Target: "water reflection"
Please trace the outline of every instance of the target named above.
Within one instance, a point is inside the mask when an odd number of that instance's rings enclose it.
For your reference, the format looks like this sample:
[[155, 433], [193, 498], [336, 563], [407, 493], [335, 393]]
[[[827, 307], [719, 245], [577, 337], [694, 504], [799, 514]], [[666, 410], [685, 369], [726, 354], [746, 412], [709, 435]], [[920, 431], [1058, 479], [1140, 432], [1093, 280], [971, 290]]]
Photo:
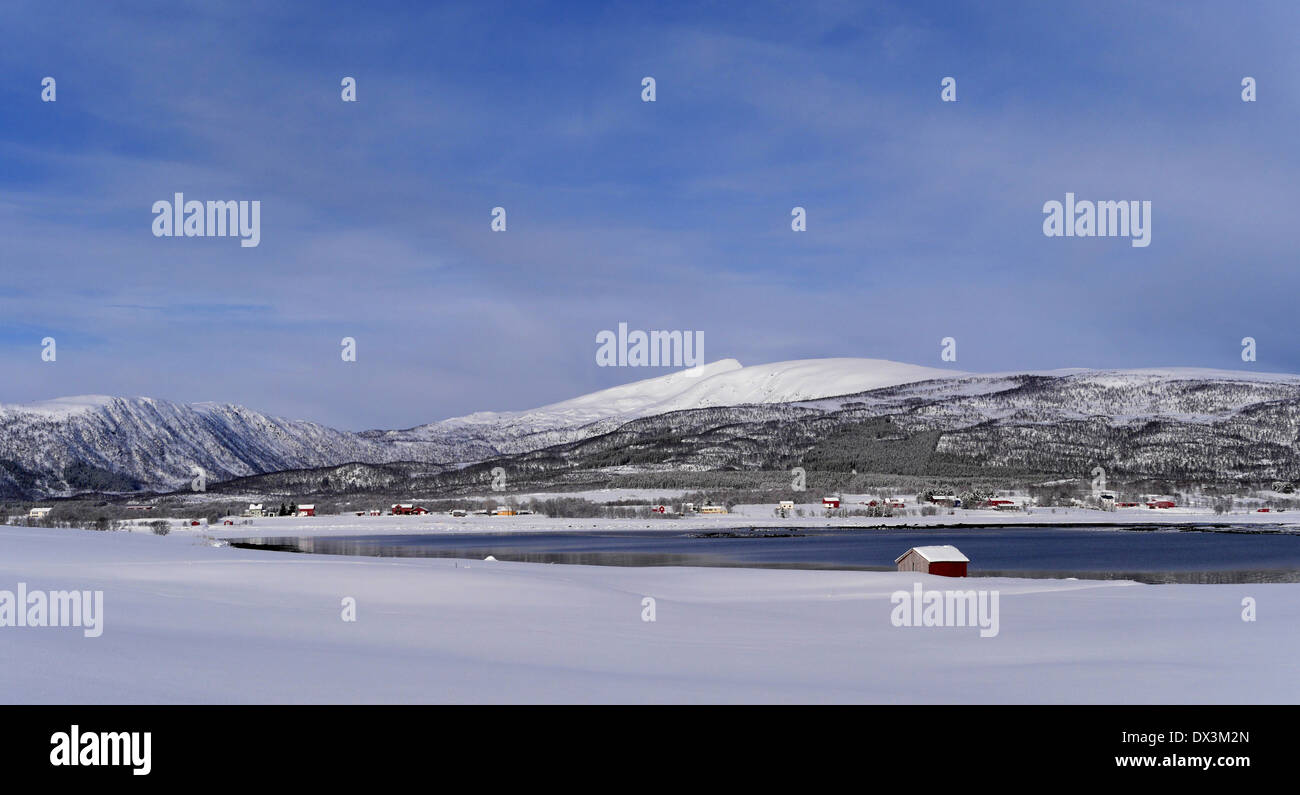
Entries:
[[705, 534], [662, 531], [592, 532], [540, 532], [516, 534], [307, 537], [274, 537], [230, 540], [233, 546], [277, 551], [358, 556], [481, 559], [491, 556], [501, 561], [602, 566], [694, 566], [871, 571], [893, 571], [893, 559], [913, 545], [956, 543], [972, 560], [970, 575], [1041, 578], [1122, 579], [1151, 583], [1261, 583], [1300, 582], [1300, 535], [1275, 533], [1225, 532], [1114, 532], [1121, 528], [1078, 528], [970, 527], [964, 528], [857, 530], [800, 528], [788, 533], [752, 532], [743, 527]]

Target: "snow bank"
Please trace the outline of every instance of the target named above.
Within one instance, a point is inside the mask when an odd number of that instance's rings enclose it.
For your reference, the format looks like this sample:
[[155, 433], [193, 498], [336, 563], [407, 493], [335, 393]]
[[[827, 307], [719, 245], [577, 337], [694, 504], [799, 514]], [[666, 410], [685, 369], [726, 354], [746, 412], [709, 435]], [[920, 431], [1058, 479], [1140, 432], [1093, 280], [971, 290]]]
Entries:
[[[917, 574], [696, 568], [614, 568], [431, 559], [353, 558], [254, 551], [198, 545], [194, 537], [0, 527], [0, 588], [103, 589], [104, 633], [88, 639], [77, 629], [0, 627], [0, 701], [11, 703], [582, 702], [1176, 702], [1295, 703], [1300, 697], [1292, 663], [1300, 649], [1300, 585], [1149, 586], [1109, 582], [1002, 579], [956, 580]], [[1000, 592], [1000, 634], [983, 639], [975, 628], [893, 627], [890, 594], [920, 583], [927, 589], [994, 588]], [[1258, 622], [1240, 620], [1244, 596], [1258, 600]], [[356, 600], [356, 622], [341, 620], [347, 597]], [[647, 598], [653, 599], [655, 622], [645, 621]]]

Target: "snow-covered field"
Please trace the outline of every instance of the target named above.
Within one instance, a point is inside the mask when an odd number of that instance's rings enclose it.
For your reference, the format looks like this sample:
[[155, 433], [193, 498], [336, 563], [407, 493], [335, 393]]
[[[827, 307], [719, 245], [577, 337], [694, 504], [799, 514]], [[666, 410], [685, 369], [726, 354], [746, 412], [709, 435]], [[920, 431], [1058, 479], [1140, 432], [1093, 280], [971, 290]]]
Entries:
[[[891, 702], [1179, 702], [1296, 703], [1300, 696], [1294, 665], [1300, 645], [1300, 585], [1143, 585], [1115, 582], [986, 578], [959, 580], [906, 573], [684, 568], [616, 568], [433, 559], [317, 556], [212, 547], [193, 531], [168, 536], [0, 526], [0, 589], [103, 590], [103, 634], [88, 638], [77, 628], [0, 627], [0, 702]], [[997, 635], [983, 638], [974, 627], [895, 627], [890, 594], [918, 583], [926, 589], [995, 589], [1001, 597]], [[257, 520], [257, 532], [351, 531], [353, 522], [392, 531], [406, 519]], [[484, 517], [457, 526], [487, 529], [513, 521]], [[1242, 621], [1242, 598], [1257, 600], [1258, 621]], [[356, 622], [342, 621], [343, 599], [356, 599]], [[655, 622], [643, 621], [645, 597], [655, 599]], [[444, 518], [410, 520], [430, 527], [451, 524]]]

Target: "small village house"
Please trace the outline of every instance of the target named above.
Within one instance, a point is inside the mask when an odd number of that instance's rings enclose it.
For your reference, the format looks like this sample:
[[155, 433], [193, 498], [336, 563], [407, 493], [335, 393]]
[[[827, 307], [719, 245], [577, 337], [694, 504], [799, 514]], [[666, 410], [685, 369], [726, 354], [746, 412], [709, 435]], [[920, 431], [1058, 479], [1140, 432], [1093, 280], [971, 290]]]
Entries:
[[316, 516], [316, 509], [314, 504], [305, 504], [297, 506], [298, 510], [296, 515], [299, 517], [312, 517]]

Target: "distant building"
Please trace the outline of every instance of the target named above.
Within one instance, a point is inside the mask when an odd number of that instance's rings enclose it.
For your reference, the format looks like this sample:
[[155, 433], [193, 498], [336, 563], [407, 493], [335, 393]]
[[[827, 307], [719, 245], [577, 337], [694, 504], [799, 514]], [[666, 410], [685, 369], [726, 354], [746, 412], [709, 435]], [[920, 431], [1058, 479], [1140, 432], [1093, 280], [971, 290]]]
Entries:
[[450, 516], [459, 518], [467, 516], [467, 512], [465, 509], [461, 509], [457, 508], [450, 511]]
[[250, 503], [244, 514], [246, 517], [261, 517], [265, 515], [265, 510], [262, 503]]
[[28, 513], [28, 517], [31, 518], [37, 519], [46, 517], [52, 509], [52, 507], [37, 507], [35, 508], [31, 508]]
[[306, 504], [297, 506], [298, 509], [297, 514], [298, 517], [312, 517], [316, 516], [316, 509], [314, 504]]
[[840, 497], [836, 496], [822, 497], [822, 504], [824, 508], [832, 509], [836, 509], [840, 507], [841, 501]]
[[955, 546], [942, 545], [940, 546], [925, 546], [912, 548], [895, 560], [899, 572], [917, 572], [954, 577], [967, 577], [967, 565], [970, 561]]
[[125, 507], [126, 510], [149, 511], [154, 509], [154, 505], [150, 505], [135, 503], [128, 503]]
[[725, 514], [729, 512], [725, 506], [713, 505], [706, 505], [699, 508], [698, 512], [702, 514]]
[[1153, 500], [1146, 503], [1147, 507], [1151, 509], [1168, 509], [1176, 507], [1176, 503], [1169, 500]]
[[493, 515], [498, 516], [515, 516], [516, 512], [513, 508], [507, 507], [500, 507], [495, 510]]

